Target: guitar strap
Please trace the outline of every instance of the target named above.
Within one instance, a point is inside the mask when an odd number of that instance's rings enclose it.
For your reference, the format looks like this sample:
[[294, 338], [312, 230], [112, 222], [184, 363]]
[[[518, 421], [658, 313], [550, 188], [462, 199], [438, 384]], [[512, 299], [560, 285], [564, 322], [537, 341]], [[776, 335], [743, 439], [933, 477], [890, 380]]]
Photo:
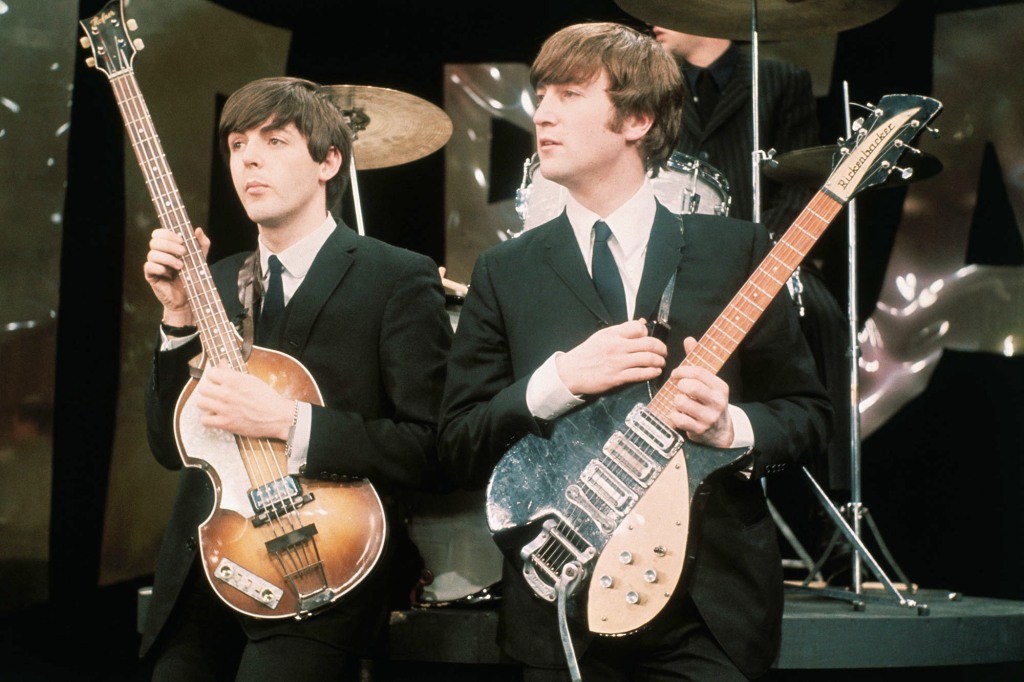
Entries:
[[254, 328], [254, 311], [259, 309], [263, 294], [263, 279], [258, 248], [248, 255], [241, 265], [238, 273], [237, 288], [239, 300], [244, 309], [241, 322], [241, 332], [243, 339], [241, 351], [244, 359], [250, 356], [253, 344]]

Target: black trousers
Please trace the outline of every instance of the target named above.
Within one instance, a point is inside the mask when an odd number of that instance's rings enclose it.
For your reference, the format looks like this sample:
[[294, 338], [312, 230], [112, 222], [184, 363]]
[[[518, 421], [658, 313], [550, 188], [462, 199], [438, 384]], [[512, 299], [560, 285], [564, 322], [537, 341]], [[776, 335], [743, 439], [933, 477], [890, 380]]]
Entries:
[[[689, 596], [672, 601], [650, 627], [638, 633], [624, 637], [595, 637], [578, 661], [583, 682], [657, 682], [676, 681], [699, 682], [745, 682], [748, 678], [737, 669], [710, 632]], [[567, 682], [570, 678], [566, 669], [543, 669], [526, 666], [523, 670], [523, 682]]]

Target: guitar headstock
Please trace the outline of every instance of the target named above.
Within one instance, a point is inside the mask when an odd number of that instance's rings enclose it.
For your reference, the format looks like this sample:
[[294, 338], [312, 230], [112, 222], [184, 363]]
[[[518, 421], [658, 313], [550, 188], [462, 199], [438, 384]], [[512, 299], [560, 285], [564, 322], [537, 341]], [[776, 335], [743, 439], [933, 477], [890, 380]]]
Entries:
[[100, 12], [88, 19], [79, 22], [85, 34], [80, 40], [82, 47], [92, 51], [92, 56], [86, 59], [86, 64], [103, 72], [110, 78], [131, 71], [135, 54], [144, 47], [141, 39], [131, 39], [128, 32], [138, 29], [134, 19], [124, 20], [123, 0], [110, 0]]
[[918, 95], [899, 94], [883, 96], [877, 105], [870, 106], [871, 114], [858, 125], [850, 137], [841, 142], [835, 157], [836, 164], [823, 189], [845, 204], [857, 193], [866, 188], [885, 182], [894, 170], [899, 170], [906, 179], [912, 171], [896, 166], [903, 152], [921, 153], [910, 144], [927, 128], [928, 123], [940, 112], [942, 105], [938, 100]]

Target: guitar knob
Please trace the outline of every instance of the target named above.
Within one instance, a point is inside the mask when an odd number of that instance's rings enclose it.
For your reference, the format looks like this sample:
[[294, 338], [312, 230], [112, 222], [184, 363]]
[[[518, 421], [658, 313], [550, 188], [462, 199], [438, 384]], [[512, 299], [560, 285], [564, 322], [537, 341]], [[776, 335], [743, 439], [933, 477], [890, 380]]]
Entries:
[[633, 557], [630, 551], [624, 551], [619, 554], [619, 559], [622, 564], [627, 565], [632, 564], [633, 560]]
[[630, 591], [626, 594], [625, 599], [628, 604], [635, 605], [639, 603], [640, 597], [638, 593], [634, 591]]
[[653, 583], [657, 582], [657, 573], [654, 569], [649, 569], [643, 573], [643, 579], [648, 583]]
[[602, 575], [599, 579], [599, 583], [603, 588], [610, 589], [614, 584], [614, 579], [610, 576], [606, 575]]

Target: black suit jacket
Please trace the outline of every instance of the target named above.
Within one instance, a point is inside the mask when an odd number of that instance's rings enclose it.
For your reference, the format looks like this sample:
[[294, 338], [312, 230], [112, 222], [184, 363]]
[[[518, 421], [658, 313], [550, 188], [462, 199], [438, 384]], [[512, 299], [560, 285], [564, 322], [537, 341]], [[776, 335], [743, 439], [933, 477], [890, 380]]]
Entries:
[[[565, 213], [561, 217], [482, 253], [476, 264], [450, 356], [440, 434], [442, 467], [464, 487], [482, 487], [507, 447], [528, 432], [543, 436], [546, 427], [529, 413], [524, 396], [530, 376], [553, 352], [570, 350], [610, 321], [595, 290]], [[719, 375], [730, 384], [730, 399], [749, 415], [756, 439], [753, 479], [731, 478], [713, 487], [704, 516], [700, 550], [686, 587], [720, 643], [743, 671], [752, 676], [766, 670], [776, 655], [780, 632], [782, 601], [781, 565], [774, 530], [757, 476], [824, 443], [830, 410], [788, 297], [775, 299]], [[670, 314], [667, 373], [683, 359], [683, 338], [702, 336], [769, 249], [768, 235], [762, 227], [728, 218], [700, 215], [678, 218], [659, 205], [648, 249], [634, 317], [653, 318], [664, 288], [673, 273], [678, 277]], [[553, 606], [535, 597], [509, 561], [505, 561], [500, 639], [505, 652], [519, 660], [542, 666], [564, 665]], [[586, 645], [587, 635], [578, 632], [577, 653]]]
[[[751, 106], [752, 72], [749, 56], [743, 54], [739, 59], [706, 125], [702, 125], [698, 112], [688, 95], [684, 106], [678, 150], [708, 163], [723, 174], [729, 182], [732, 201], [729, 215], [744, 220], [752, 220], [753, 192], [752, 183], [753, 119]], [[759, 89], [760, 149], [765, 152], [774, 148], [778, 154], [819, 145], [815, 102], [808, 71], [794, 65], [774, 60], [760, 60]], [[781, 234], [807, 204], [814, 192], [795, 185], [784, 185], [766, 177], [761, 169], [761, 222], [774, 234]]]
[[[310, 371], [323, 396], [325, 407], [313, 406], [311, 435], [306, 468], [307, 476], [329, 479], [345, 476], [367, 477], [386, 501], [395, 490], [432, 487], [437, 479], [435, 439], [445, 361], [452, 333], [435, 264], [429, 258], [358, 235], [341, 223], [321, 249], [266, 346], [292, 355]], [[209, 477], [195, 468], [182, 470], [179, 488], [157, 562], [154, 589], [141, 643], [143, 653], [152, 645], [170, 613], [196, 556], [197, 526], [206, 518], [214, 502]], [[402, 539], [402, 520], [389, 513], [392, 541], [383, 560], [361, 585], [338, 601], [331, 609], [304, 622], [241, 619], [250, 637], [300, 629], [304, 635], [356, 646], [367, 643], [385, 617], [390, 551]], [[150, 446], [157, 460], [170, 470], [183, 468], [174, 440], [173, 407], [187, 378], [187, 360], [201, 350], [196, 340], [179, 349], [156, 353], [152, 378], [146, 390], [146, 413]], [[248, 254], [230, 256], [212, 267], [213, 278], [231, 320], [243, 313], [237, 290], [239, 268]]]

